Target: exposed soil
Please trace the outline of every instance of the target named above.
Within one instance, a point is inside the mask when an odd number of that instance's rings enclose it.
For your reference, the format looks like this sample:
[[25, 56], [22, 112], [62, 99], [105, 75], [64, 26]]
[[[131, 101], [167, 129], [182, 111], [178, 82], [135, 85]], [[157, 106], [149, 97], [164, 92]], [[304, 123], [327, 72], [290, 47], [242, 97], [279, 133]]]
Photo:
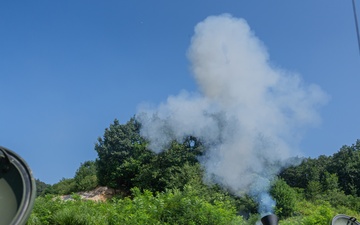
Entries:
[[[115, 194], [115, 190], [111, 188], [100, 186], [91, 191], [79, 192], [75, 194], [80, 195], [81, 199], [87, 200], [98, 201], [105, 201], [108, 199], [112, 198]], [[59, 199], [66, 200], [73, 200], [72, 195], [64, 195], [59, 197], [61, 198]]]

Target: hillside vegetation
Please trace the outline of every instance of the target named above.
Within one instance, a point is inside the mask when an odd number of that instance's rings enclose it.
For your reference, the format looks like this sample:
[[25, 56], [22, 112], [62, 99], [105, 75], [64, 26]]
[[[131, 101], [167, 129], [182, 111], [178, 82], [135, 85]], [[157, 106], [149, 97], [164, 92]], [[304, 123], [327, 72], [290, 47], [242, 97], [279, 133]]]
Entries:
[[[64, 178], [54, 185], [48, 185], [37, 179], [38, 194], [33, 211], [27, 224], [54, 224], [79, 225], [92, 224], [96, 225], [109, 224], [241, 224], [254, 224], [261, 218], [258, 214], [258, 204], [247, 195], [235, 196], [226, 189], [210, 182], [204, 183], [204, 172], [198, 159], [207, 151], [201, 141], [195, 137], [189, 136], [181, 143], [174, 141], [158, 155], [147, 149], [147, 142], [139, 135], [140, 125], [133, 117], [126, 123], [121, 125], [117, 119], [105, 130], [103, 137], [98, 138], [95, 149], [98, 154], [97, 160], [83, 162], [76, 172], [74, 178]], [[360, 139], [355, 144], [343, 147], [331, 156], [320, 156], [316, 158], [304, 158], [299, 165], [283, 168], [282, 172], [272, 182], [270, 193], [276, 201], [274, 212], [279, 216], [281, 225], [300, 224], [306, 225], [319, 224], [329, 224], [332, 217], [338, 214], [346, 214], [360, 218]], [[99, 185], [113, 188], [118, 191], [116, 196], [105, 202], [97, 202], [82, 200], [75, 192], [92, 190]], [[61, 200], [55, 196], [73, 193], [73, 200], [68, 201]]]

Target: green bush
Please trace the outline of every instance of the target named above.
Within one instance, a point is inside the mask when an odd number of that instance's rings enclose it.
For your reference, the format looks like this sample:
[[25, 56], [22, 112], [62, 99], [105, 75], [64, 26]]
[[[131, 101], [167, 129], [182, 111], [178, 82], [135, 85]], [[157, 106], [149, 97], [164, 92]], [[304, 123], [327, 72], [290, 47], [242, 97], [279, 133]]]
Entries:
[[120, 224], [187, 224], [242, 224], [242, 217], [237, 216], [235, 207], [228, 201], [216, 201], [212, 204], [203, 198], [198, 196], [190, 186], [186, 186], [184, 191], [176, 190], [168, 190], [163, 193], [159, 193], [155, 196], [149, 191], [142, 192], [137, 188], [132, 189], [133, 195], [132, 201], [128, 198], [117, 200], [116, 204], [118, 215], [115, 217], [119, 225]]
[[303, 220], [303, 224], [306, 225], [325, 224], [330, 224], [331, 219], [334, 217], [334, 213], [329, 203], [325, 202], [319, 202], [316, 207], [311, 207], [313, 208], [313, 212], [308, 216], [306, 216]]
[[76, 196], [71, 200], [64, 201], [50, 196], [36, 198], [34, 209], [27, 224], [30, 225], [45, 225], [49, 224], [53, 225], [109, 225], [160, 224], [178, 225], [193, 224], [212, 224], [217, 225], [240, 224], [245, 224], [242, 217], [236, 215], [236, 210], [234, 204], [226, 197], [215, 196], [211, 198], [200, 195], [198, 190], [196, 190], [190, 186], [186, 186], [183, 191], [177, 189], [155, 194], [149, 191], [141, 191], [137, 188], [132, 189], [132, 198], [116, 199], [106, 202], [97, 202], [82, 200]]
[[62, 208], [64, 207], [64, 202], [62, 201], [58, 198], [56, 198], [52, 195], [47, 195], [44, 197], [37, 197], [35, 201], [33, 210], [28, 221], [28, 225], [47, 225], [54, 224], [53, 215], [54, 212], [58, 211]]
[[296, 198], [296, 194], [295, 190], [290, 187], [283, 179], [278, 179], [273, 186], [271, 190], [271, 195], [275, 198], [276, 202], [276, 206], [275, 210], [277, 215], [281, 218], [285, 218], [290, 216], [294, 213], [295, 209]]

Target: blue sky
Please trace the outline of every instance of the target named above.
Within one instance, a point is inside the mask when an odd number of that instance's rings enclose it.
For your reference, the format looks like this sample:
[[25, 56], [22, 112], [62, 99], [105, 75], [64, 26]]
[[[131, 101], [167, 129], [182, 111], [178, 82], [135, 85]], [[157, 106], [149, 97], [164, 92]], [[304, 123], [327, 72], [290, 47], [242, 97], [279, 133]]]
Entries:
[[94, 146], [98, 138], [115, 118], [125, 122], [136, 113], [140, 104], [147, 103], [156, 105], [165, 101], [169, 95], [176, 95], [183, 90], [198, 92], [198, 88], [189, 68], [189, 62], [186, 55], [196, 25], [208, 16], [229, 13], [235, 17], [244, 18], [255, 34], [267, 48], [271, 63], [277, 67], [300, 74], [305, 82], [318, 84], [330, 97], [330, 101], [320, 111], [322, 123], [306, 131], [300, 144], [300, 148], [305, 156], [316, 157], [323, 154], [332, 155], [343, 145], [352, 145], [359, 137], [360, 107], [357, 101], [360, 95], [360, 59], [355, 30], [351, 1], [319, 0], [290, 1], [284, 0], [273, 1], [211, 0], [172, 1], [166, 0], [142, 1], [66, 1], [4, 1], [0, 3], [0, 83], [1, 87], [0, 102], [2, 106], [0, 113], [0, 144], [15, 151], [27, 161], [36, 177], [47, 183], [54, 183], [63, 178], [73, 177], [80, 163], [97, 157]]

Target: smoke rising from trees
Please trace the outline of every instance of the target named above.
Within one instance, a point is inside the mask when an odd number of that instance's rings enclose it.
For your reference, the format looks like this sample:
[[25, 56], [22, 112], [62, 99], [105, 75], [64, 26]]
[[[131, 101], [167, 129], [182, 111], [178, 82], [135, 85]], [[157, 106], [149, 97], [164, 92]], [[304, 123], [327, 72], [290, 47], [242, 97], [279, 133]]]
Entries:
[[[287, 162], [288, 158], [297, 154], [296, 146], [305, 128], [318, 123], [320, 119], [317, 111], [327, 100], [327, 96], [318, 85], [304, 83], [299, 75], [274, 66], [270, 62], [268, 53], [263, 43], [257, 38], [244, 19], [235, 18], [227, 14], [217, 16], [210, 16], [196, 26], [188, 52], [188, 57], [191, 63], [192, 72], [199, 88], [199, 93], [189, 93], [185, 91], [176, 96], [171, 96], [156, 108], [140, 107], [137, 118], [142, 124], [141, 134], [150, 141], [149, 147], [156, 152], [164, 150], [172, 140], [182, 141], [185, 137], [191, 135], [200, 139], [207, 148], [206, 155], [200, 159], [207, 172], [207, 177], [228, 188], [236, 194], [250, 194], [261, 203], [272, 206], [271, 200], [263, 194], [268, 192], [270, 181]], [[261, 209], [265, 212], [269, 209]]]

